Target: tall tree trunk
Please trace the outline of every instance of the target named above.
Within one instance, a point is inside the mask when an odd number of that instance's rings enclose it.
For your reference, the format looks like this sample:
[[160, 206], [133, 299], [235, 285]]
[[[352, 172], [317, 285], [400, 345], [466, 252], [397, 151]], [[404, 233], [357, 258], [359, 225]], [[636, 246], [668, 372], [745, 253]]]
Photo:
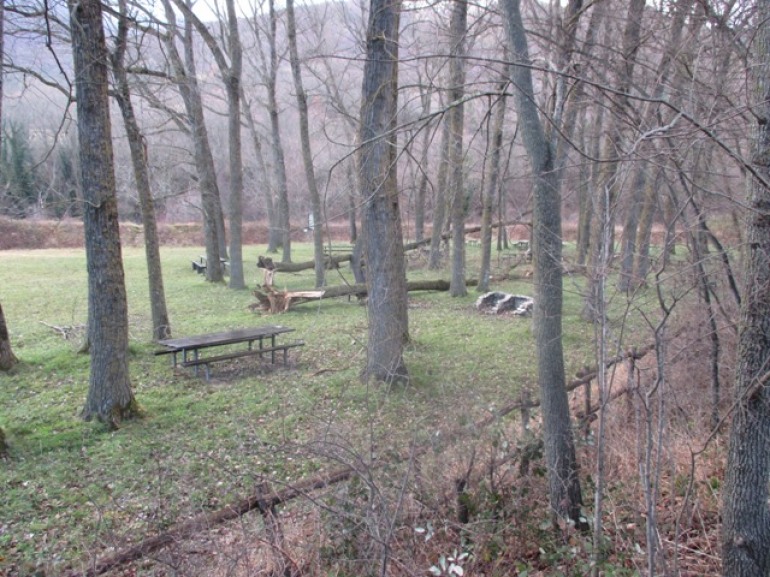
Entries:
[[642, 199], [642, 204], [641, 211], [635, 244], [636, 248], [636, 253], [634, 265], [633, 277], [636, 283], [641, 286], [646, 284], [646, 279], [650, 266], [650, 250], [652, 229], [658, 204], [658, 191], [656, 186], [657, 176], [654, 178], [648, 177], [646, 180], [644, 193]]
[[555, 514], [571, 519], [581, 527], [585, 525], [580, 513], [582, 498], [566, 391], [562, 337], [562, 313], [563, 283], [561, 271], [561, 203], [558, 178], [554, 168], [554, 153], [542, 127], [535, 99], [527, 40], [522, 20], [519, 0], [503, 0], [502, 5], [508, 44], [513, 63], [510, 68], [511, 83], [514, 87], [519, 126], [532, 169], [534, 182], [533, 241], [534, 284], [536, 296], [533, 323], [535, 331], [538, 373], [544, 425], [544, 446], [548, 471], [549, 501]]
[[[415, 240], [420, 241], [424, 239], [426, 198], [429, 181], [429, 153], [430, 145], [433, 135], [433, 131], [429, 122], [422, 127], [423, 132], [422, 147], [419, 168], [420, 175], [415, 202]], [[430, 114], [432, 106], [432, 88], [420, 86], [421, 91], [422, 113], [423, 117], [427, 118]]]
[[434, 196], [434, 201], [431, 238], [429, 260], [429, 269], [434, 270], [439, 268], [441, 263], [441, 242], [446, 212], [448, 194], [446, 185], [449, 161], [450, 127], [449, 118], [444, 118], [442, 122], [442, 134], [440, 146], [440, 155], [437, 180], [437, 185]]
[[137, 413], [137, 405], [131, 389], [128, 365], [128, 322], [126, 294], [119, 231], [109, 110], [107, 53], [100, 0], [69, 0], [81, 167], [81, 181], [83, 186], [85, 235], [88, 277], [88, 323], [91, 365], [88, 396], [82, 415], [87, 421], [94, 417], [113, 428], [122, 420]]
[[723, 572], [724, 577], [767, 577], [770, 573], [770, 516], [768, 482], [770, 475], [770, 374], [770, 253], [770, 188], [766, 185], [770, 178], [770, 24], [770, 0], [757, 0], [757, 33], [752, 42], [752, 66], [754, 90], [751, 109], [756, 121], [756, 138], [752, 162], [764, 180], [752, 179], [746, 215], [745, 295], [742, 300], [735, 393], [736, 401], [730, 437], [724, 489], [722, 518]]
[[[500, 171], [506, 101], [504, 93], [496, 103], [493, 125], [491, 132], [491, 157], [489, 164], [487, 188], [483, 196], [481, 241], [482, 259], [477, 290], [484, 293], [489, 290], [492, 244], [492, 230], [491, 223], [494, 212], [494, 203], [498, 196], [499, 180]], [[499, 85], [501, 94], [507, 85], [506, 80]]]
[[193, 143], [193, 155], [198, 175], [198, 183], [201, 193], [207, 262], [206, 279], [211, 282], [221, 282], [224, 278], [220, 259], [226, 254], [221, 250], [224, 243], [221, 203], [211, 149], [205, 122], [201, 93], [197, 80], [193, 44], [193, 32], [192, 23], [189, 18], [185, 19], [185, 26], [182, 37], [186, 63], [182, 61], [175, 44], [175, 36], [177, 29], [176, 14], [170, 4], [170, 0], [162, 0], [171, 31], [166, 40], [167, 53], [175, 75], [175, 80], [185, 106]]
[[323, 249], [323, 233], [324, 225], [320, 195], [317, 187], [310, 142], [309, 127], [309, 120], [307, 99], [302, 80], [299, 56], [297, 46], [295, 14], [293, 0], [287, 0], [286, 6], [287, 12], [287, 32], [290, 55], [290, 60], [299, 113], [300, 135], [304, 170], [311, 202], [314, 225], [313, 230], [315, 270], [315, 280], [317, 288], [325, 285], [325, 267]]
[[462, 102], [465, 91], [465, 68], [464, 64], [467, 23], [467, 0], [454, 0], [450, 21], [450, 34], [452, 49], [449, 65], [450, 71], [450, 109], [449, 113], [450, 131], [449, 165], [451, 172], [450, 196], [451, 200], [451, 224], [453, 232], [452, 243], [452, 266], [450, 295], [455, 297], [468, 295], [465, 283], [465, 243], [464, 228], [466, 208], [466, 200], [463, 169], [463, 158], [464, 106]]
[[365, 378], [388, 383], [405, 382], [409, 377], [403, 358], [403, 349], [409, 326], [405, 324], [407, 297], [402, 233], [397, 190], [394, 186], [392, 157], [393, 135], [391, 130], [397, 111], [394, 86], [398, 56], [398, 0], [371, 0], [367, 37], [367, 56], [365, 64], [362, 92], [360, 173], [361, 177], [362, 235], [366, 257], [369, 325]]
[[637, 285], [633, 278], [634, 260], [637, 250], [636, 240], [638, 235], [638, 226], [640, 219], [647, 177], [646, 171], [647, 167], [645, 161], [638, 161], [634, 168], [635, 174], [632, 180], [631, 197], [627, 208], [621, 236], [620, 259], [620, 269], [617, 287], [619, 291], [626, 293], [634, 289]]
[[357, 221], [356, 220], [357, 208], [356, 191], [358, 187], [356, 183], [356, 179], [355, 175], [357, 171], [355, 163], [358, 155], [353, 155], [346, 164], [346, 173], [349, 186], [348, 195], [348, 220], [349, 240], [351, 244], [356, 244], [358, 239]]
[[277, 193], [277, 214], [279, 227], [276, 234], [280, 240], [280, 245], [282, 249], [282, 262], [291, 262], [290, 221], [288, 191], [284, 153], [280, 130], [279, 111], [276, 92], [277, 88], [278, 57], [277, 46], [277, 16], [274, 0], [269, 0], [269, 19], [270, 31], [268, 35], [270, 54], [270, 61], [267, 85], [268, 99], [268, 109], [271, 128], [273, 160]]
[[154, 202], [150, 187], [146, 143], [139, 127], [131, 100], [131, 95], [125, 63], [125, 54], [127, 47], [128, 25], [127, 5], [126, 0], [119, 0], [119, 9], [120, 15], [115, 43], [115, 51], [111, 54], [112, 68], [116, 86], [114, 94], [119, 106], [123, 120], [129, 146], [136, 187], [139, 197], [144, 233], [145, 254], [147, 263], [153, 339], [158, 340], [171, 338], [171, 327], [166, 303], [160, 255], [160, 248]]
[[[637, 230], [643, 215], [646, 204], [644, 196], [647, 191], [647, 186], [639, 186], [635, 183], [622, 232], [621, 251], [621, 262], [618, 289], [625, 292], [638, 286], [640, 280], [634, 276], [636, 256], [639, 252], [640, 244], [636, 241], [645, 239], [639, 235]], [[692, 0], [677, 0], [674, 9], [673, 21], [669, 29], [669, 35], [665, 46], [663, 55], [657, 69], [655, 87], [653, 93], [653, 99], [659, 99], [663, 97], [666, 89], [669, 85], [669, 78], [671, 74], [671, 67], [682, 45], [682, 35], [686, 19], [692, 5]], [[641, 120], [641, 131], [652, 130], [659, 121], [660, 114], [657, 106], [648, 103], [645, 107]], [[642, 167], [637, 167], [638, 171], [645, 171], [646, 162], [642, 161]], [[655, 143], [650, 143], [648, 147], [654, 147]]]
[[[0, 371], [7, 371], [18, 361], [12, 350], [9, 333], [1, 303], [0, 305]], [[4, 62], [4, 3], [0, 3], [0, 63]], [[0, 150], [2, 150], [2, 118], [3, 82], [4, 69], [0, 64]], [[5, 448], [5, 438], [0, 428], [0, 434], [2, 437], [0, 440], [0, 453], [3, 453]]]
[[273, 200], [274, 196], [274, 192], [272, 182], [268, 172], [264, 157], [261, 138], [257, 129], [251, 109], [251, 105], [246, 100], [243, 93], [241, 98], [247, 123], [254, 147], [259, 171], [264, 177], [262, 180], [263, 194], [268, 224], [268, 252], [272, 253], [277, 251], [277, 247], [271, 244], [273, 237], [272, 232], [276, 227], [276, 220], [275, 209]]
[[[622, 160], [619, 155], [623, 147], [623, 119], [630, 109], [630, 102], [627, 96], [632, 84], [637, 57], [641, 44], [641, 28], [643, 15], [646, 5], [645, 0], [631, 0], [627, 11], [621, 49], [621, 60], [615, 73], [614, 87], [619, 95], [613, 102], [613, 115], [608, 122], [608, 129], [605, 135], [601, 156], [603, 161], [597, 173], [598, 177], [594, 185], [595, 197], [593, 204], [597, 225], [592, 227], [591, 254], [587, 288], [582, 317], [593, 321], [596, 316], [598, 275], [606, 273], [606, 267], [614, 252], [614, 228], [617, 200], [620, 193]], [[600, 261], [601, 245], [601, 237], [605, 221], [611, 234], [606, 264]]]
[[226, 0], [228, 31], [228, 50], [230, 58], [230, 68], [221, 70], [226, 86], [228, 105], [229, 163], [230, 177], [230, 276], [229, 287], [233, 289], [246, 289], [244, 273], [242, 247], [243, 175], [241, 117], [242, 48], [234, 0]]

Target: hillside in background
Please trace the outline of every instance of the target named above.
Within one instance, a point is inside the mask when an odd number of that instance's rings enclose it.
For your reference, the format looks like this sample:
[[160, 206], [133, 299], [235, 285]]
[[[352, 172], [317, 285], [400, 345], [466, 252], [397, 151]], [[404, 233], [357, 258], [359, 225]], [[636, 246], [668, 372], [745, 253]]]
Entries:
[[[79, 248], [84, 246], [83, 222], [73, 219], [67, 219], [59, 221], [43, 220], [19, 220], [0, 218], [0, 250], [38, 249], [51, 248]], [[161, 244], [165, 246], [202, 246], [204, 242], [202, 223], [159, 223], [158, 228]], [[243, 223], [243, 239], [245, 244], [266, 244], [268, 239], [268, 228], [266, 222]], [[144, 243], [143, 229], [140, 225], [123, 222], [120, 226], [122, 245], [127, 246], [140, 246]], [[347, 230], [344, 222], [327, 227], [333, 240], [344, 240]], [[308, 235], [299, 230], [293, 236], [294, 240], [301, 241], [310, 239]]]

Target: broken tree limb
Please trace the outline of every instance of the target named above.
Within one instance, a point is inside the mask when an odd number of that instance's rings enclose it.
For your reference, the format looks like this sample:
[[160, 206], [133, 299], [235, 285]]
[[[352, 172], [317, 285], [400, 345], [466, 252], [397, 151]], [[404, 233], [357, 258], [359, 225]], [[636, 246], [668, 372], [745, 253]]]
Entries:
[[[325, 299], [355, 296], [360, 298], [367, 295], [367, 289], [365, 284], [353, 284], [306, 291], [280, 291], [269, 285], [266, 285], [252, 291], [258, 302], [249, 306], [250, 310], [261, 310], [275, 314], [288, 311], [294, 305]], [[407, 291], [449, 291], [450, 282], [442, 279], [407, 282]], [[477, 286], [478, 279], [467, 279], [466, 286]]]

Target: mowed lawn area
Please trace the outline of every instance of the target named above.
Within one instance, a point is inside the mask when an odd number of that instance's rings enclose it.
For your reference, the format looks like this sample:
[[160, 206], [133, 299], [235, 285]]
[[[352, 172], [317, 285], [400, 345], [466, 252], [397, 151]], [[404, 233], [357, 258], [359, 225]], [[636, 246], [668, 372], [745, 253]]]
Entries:
[[[306, 346], [290, 351], [288, 368], [251, 358], [213, 365], [210, 382], [186, 369], [172, 369], [169, 356], [155, 356], [151, 337], [146, 266], [142, 248], [124, 249], [130, 328], [130, 367], [133, 387], [144, 414], [113, 432], [79, 418], [88, 387], [89, 358], [80, 352], [87, 313], [86, 270], [84, 250], [0, 251], [0, 297], [19, 364], [10, 374], [0, 374], [0, 424], [7, 433], [11, 455], [0, 466], [0, 574], [22, 574], [40, 569], [49, 574], [82, 564], [250, 493], [257, 482], [287, 483], [376, 452], [381, 460], [404, 452], [412, 444], [428, 443], [490, 415], [493, 410], [517, 399], [525, 386], [537, 395], [531, 318], [481, 315], [474, 309], [475, 288], [465, 298], [452, 298], [446, 293], [409, 293], [410, 343], [405, 357], [412, 379], [406, 388], [367, 387], [358, 377], [366, 359], [367, 309], [354, 300], [340, 299], [303, 304], [281, 316], [264, 316], [247, 308], [256, 301], [249, 290], [236, 291], [208, 283], [190, 267], [203, 251], [200, 247], [163, 248], [162, 252], [165, 289], [174, 337], [268, 324], [282, 324], [296, 329], [289, 337], [303, 340]], [[585, 365], [593, 365], [593, 327], [579, 320], [581, 279], [565, 279], [565, 352], [569, 376]], [[532, 296], [531, 281], [519, 266], [509, 280], [493, 283], [493, 289]], [[313, 270], [297, 274], [276, 274], [275, 288], [313, 289]], [[251, 289], [263, 278], [255, 263], [265, 246], [244, 247], [246, 279]], [[429, 271], [421, 259], [409, 258], [410, 279], [449, 278], [449, 270]], [[494, 253], [495, 274], [510, 273], [516, 252]], [[328, 272], [328, 285], [353, 283], [352, 272], [346, 267]], [[478, 247], [468, 246], [468, 277], [477, 277]], [[310, 245], [294, 245], [295, 262], [311, 259]], [[345, 447], [335, 452], [324, 446]]]

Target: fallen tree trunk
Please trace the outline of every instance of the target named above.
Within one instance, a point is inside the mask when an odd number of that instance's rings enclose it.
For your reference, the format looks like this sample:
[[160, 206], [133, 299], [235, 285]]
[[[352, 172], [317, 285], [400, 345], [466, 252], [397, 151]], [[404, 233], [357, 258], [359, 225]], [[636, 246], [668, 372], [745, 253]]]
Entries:
[[[299, 263], [289, 263], [275, 262], [268, 257], [259, 257], [257, 264], [258, 268], [267, 269], [279, 272], [298, 272], [313, 269], [315, 265], [315, 261], [310, 261]], [[326, 270], [337, 269], [341, 263], [352, 261], [352, 249], [350, 253], [346, 253], [334, 256], [325, 256], [324, 259]], [[405, 252], [411, 251], [430, 244], [431, 240], [430, 237], [422, 240], [407, 243], [403, 246]], [[491, 225], [492, 228], [498, 228], [502, 226], [511, 226], [519, 224], [530, 226], [532, 223], [518, 220], [499, 222]], [[473, 226], [464, 228], [464, 235], [481, 232], [481, 226]], [[452, 232], [443, 233], [440, 239], [447, 240], [452, 237]]]
[[[279, 291], [269, 284], [252, 291], [258, 302], [249, 306], [250, 310], [261, 310], [275, 314], [288, 311], [292, 306], [307, 302], [333, 298], [356, 296], [361, 299], [367, 295], [367, 289], [365, 284], [344, 285], [314, 290], [302, 291]], [[442, 279], [407, 282], [407, 291], [448, 291], [450, 282]], [[478, 279], [467, 279], [466, 286], [477, 286]]]
[[[431, 244], [431, 238], [427, 238], [419, 241], [415, 241], [404, 244], [404, 248], [405, 252], [419, 248]], [[511, 221], [507, 221], [495, 223], [491, 225], [491, 228], [498, 228], [502, 226], [511, 226], [519, 224], [531, 227], [531, 222], [529, 222], [518, 220], [513, 220]], [[464, 236], [473, 233], [480, 232], [482, 227], [479, 225], [469, 227], [464, 228]], [[441, 235], [441, 240], [448, 240], [453, 236], [451, 231]]]
[[[260, 257], [257, 263], [257, 268], [267, 269], [279, 272], [299, 272], [306, 270], [313, 269], [315, 265], [315, 261], [310, 261], [299, 263], [291, 263], [275, 262], [268, 258]], [[324, 256], [325, 269], [329, 270], [338, 268], [341, 263], [351, 261], [353, 253], [334, 256]], [[265, 264], [269, 262], [269, 266]]]

